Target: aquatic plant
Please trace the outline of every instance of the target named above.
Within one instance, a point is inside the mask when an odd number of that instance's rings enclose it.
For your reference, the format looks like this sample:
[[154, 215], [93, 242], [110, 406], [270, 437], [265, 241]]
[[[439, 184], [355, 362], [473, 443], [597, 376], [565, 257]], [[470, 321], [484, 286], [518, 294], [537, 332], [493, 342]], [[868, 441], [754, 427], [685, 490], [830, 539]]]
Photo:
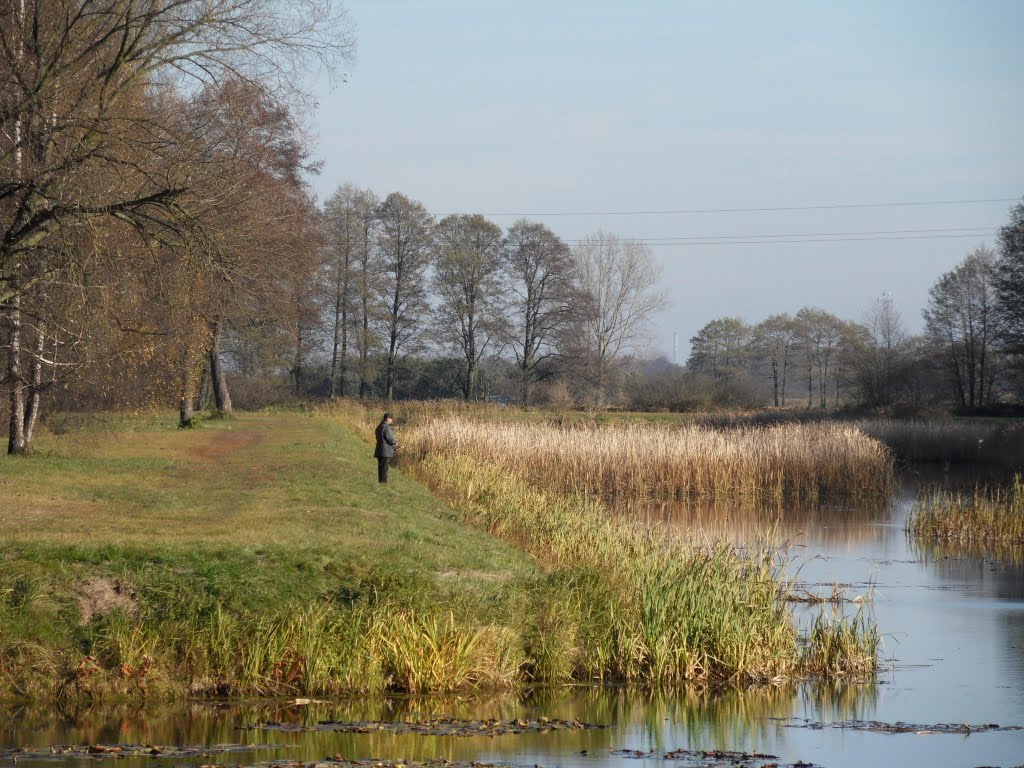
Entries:
[[906, 525], [908, 531], [917, 537], [967, 545], [978, 544], [988, 545], [1024, 543], [1024, 483], [1019, 473], [1009, 486], [979, 486], [969, 493], [961, 493], [944, 489], [932, 489], [921, 494], [916, 502]]
[[[761, 683], [807, 673], [824, 676], [861, 674], [872, 669], [878, 634], [867, 624], [847, 629], [852, 640], [835, 652], [824, 652], [819, 646], [832, 638], [813, 633], [801, 655], [794, 622], [784, 600], [791, 588], [778, 553], [768, 548], [750, 553], [722, 542], [697, 542], [660, 528], [610, 516], [601, 502], [582, 494], [552, 493], [533, 488], [478, 458], [428, 456], [413, 468], [472, 523], [515, 543], [561, 574], [559, 620], [552, 622], [556, 640], [527, 645], [537, 679], [566, 679], [631, 682], [658, 687], [677, 687], [688, 681]], [[567, 659], [575, 659], [571, 673], [564, 668]], [[551, 653], [548, 644], [562, 647], [558, 654]], [[850, 653], [850, 664], [844, 664], [843, 653]], [[558, 668], [547, 667], [557, 657]]]
[[722, 430], [700, 427], [627, 424], [596, 427], [506, 422], [489, 424], [448, 416], [411, 427], [403, 434], [403, 449], [412, 457], [472, 455], [512, 473], [538, 487], [589, 493], [604, 498], [653, 499], [724, 498], [813, 500], [825, 497], [879, 497], [889, 495], [894, 485], [893, 463], [885, 447], [853, 427], [837, 424], [790, 425]]

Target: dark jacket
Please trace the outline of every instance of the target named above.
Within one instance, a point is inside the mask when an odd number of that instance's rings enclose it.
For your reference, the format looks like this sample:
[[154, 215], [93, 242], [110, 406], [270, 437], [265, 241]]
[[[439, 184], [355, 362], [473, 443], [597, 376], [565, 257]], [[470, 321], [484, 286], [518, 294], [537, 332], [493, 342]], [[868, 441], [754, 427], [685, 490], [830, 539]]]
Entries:
[[397, 443], [392, 427], [386, 421], [382, 421], [376, 428], [375, 432], [376, 442], [374, 457], [379, 458], [389, 458], [395, 456], [395, 447]]

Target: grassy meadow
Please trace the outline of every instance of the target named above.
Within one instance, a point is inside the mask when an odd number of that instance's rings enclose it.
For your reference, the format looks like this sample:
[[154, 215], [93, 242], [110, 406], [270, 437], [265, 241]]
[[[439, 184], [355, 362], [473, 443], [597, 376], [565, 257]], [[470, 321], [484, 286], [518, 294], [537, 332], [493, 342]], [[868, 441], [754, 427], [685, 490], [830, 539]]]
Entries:
[[[684, 684], [751, 683], [806, 677], [841, 679], [873, 673], [878, 633], [873, 626], [823, 622], [806, 637], [798, 636], [786, 595], [790, 588], [779, 553], [667, 536], [661, 529], [615, 520], [598, 499], [565, 488], [524, 483], [493, 459], [419, 450], [416, 462], [406, 455], [388, 487], [378, 486], [368, 440], [378, 412], [349, 401], [315, 413], [279, 412], [205, 421], [199, 430], [176, 430], [173, 415], [60, 417], [50, 421], [31, 455], [0, 460], [0, 698], [83, 698], [254, 695], [324, 695], [385, 691], [432, 692], [570, 682], [628, 683], [669, 689]], [[551, 421], [508, 409], [481, 408], [482, 422]], [[403, 453], [412, 430], [400, 424]]]

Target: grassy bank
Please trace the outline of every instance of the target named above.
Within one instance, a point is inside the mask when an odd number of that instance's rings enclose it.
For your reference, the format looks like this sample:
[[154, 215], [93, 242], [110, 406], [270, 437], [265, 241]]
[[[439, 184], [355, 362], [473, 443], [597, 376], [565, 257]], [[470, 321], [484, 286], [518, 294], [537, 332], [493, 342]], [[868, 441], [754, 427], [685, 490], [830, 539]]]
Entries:
[[946, 490], [937, 490], [926, 493], [917, 501], [907, 523], [908, 531], [923, 540], [953, 543], [961, 545], [991, 547], [1024, 544], [1024, 484], [1018, 474], [1009, 488], [977, 487], [970, 493], [959, 493]]
[[[173, 419], [119, 417], [60, 424], [61, 435], [41, 435], [34, 455], [0, 460], [0, 697], [219, 694], [328, 693], [346, 690], [453, 688], [469, 684], [504, 684], [515, 676], [522, 646], [499, 630], [511, 609], [528, 615], [541, 573], [523, 553], [454, 520], [452, 511], [400, 473], [386, 489], [378, 486], [369, 449], [341, 427], [296, 414], [253, 416], [210, 422], [194, 432], [172, 429]], [[408, 645], [415, 647], [421, 664], [410, 670]]]

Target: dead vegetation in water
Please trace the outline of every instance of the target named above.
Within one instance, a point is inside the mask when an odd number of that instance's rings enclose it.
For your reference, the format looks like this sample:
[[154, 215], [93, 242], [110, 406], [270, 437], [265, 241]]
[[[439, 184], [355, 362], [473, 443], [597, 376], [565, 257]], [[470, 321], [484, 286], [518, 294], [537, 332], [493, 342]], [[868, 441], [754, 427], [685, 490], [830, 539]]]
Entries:
[[881, 733], [929, 735], [936, 734], [955, 734], [966, 735], [985, 732], [1007, 732], [1024, 730], [1024, 726], [1005, 726], [997, 724], [984, 724], [972, 725], [964, 723], [913, 724], [900, 721], [893, 723], [860, 720], [836, 722], [822, 722], [805, 720], [801, 722], [786, 724], [786, 727], [819, 730], [827, 728]]
[[790, 764], [778, 763], [778, 756], [764, 753], [720, 750], [694, 750], [680, 749], [665, 751], [650, 751], [631, 749], [620, 749], [610, 752], [615, 756], [630, 759], [652, 760], [650, 759], [667, 760], [692, 768], [726, 768], [732, 766], [739, 768], [820, 768], [814, 764], [799, 760]]
[[504, 720], [500, 719], [468, 720], [440, 717], [436, 718], [396, 721], [323, 721], [313, 725], [302, 725], [272, 722], [249, 726], [248, 730], [299, 732], [329, 732], [366, 734], [383, 733], [402, 735], [447, 736], [494, 736], [510, 734], [543, 733], [554, 731], [574, 731], [609, 728], [609, 726], [586, 723], [577, 719], [569, 720], [545, 717]]

